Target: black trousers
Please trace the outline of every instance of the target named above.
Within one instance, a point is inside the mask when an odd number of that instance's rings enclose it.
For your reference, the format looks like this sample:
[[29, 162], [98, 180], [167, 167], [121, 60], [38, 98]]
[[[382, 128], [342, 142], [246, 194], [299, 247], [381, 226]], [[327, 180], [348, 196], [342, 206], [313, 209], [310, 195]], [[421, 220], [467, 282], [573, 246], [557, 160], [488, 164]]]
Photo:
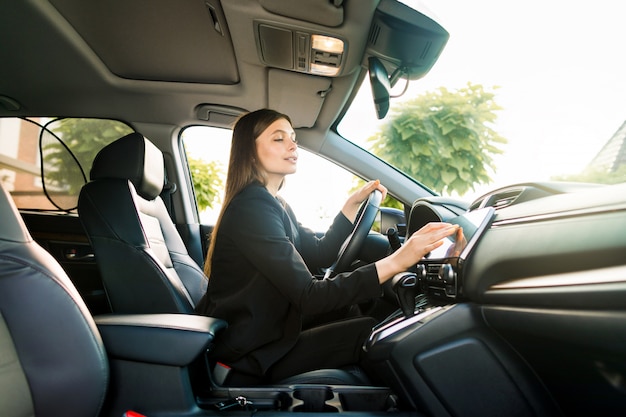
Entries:
[[302, 331], [295, 346], [282, 358], [272, 366], [264, 376], [258, 376], [242, 373], [232, 369], [227, 380], [227, 386], [252, 386], [279, 382], [288, 377], [310, 371], [321, 369], [337, 369], [357, 365], [373, 379], [371, 373], [367, 372], [369, 367], [362, 348], [372, 329], [378, 322], [374, 317], [361, 315], [358, 306], [353, 306], [332, 312], [304, 318]]
[[363, 346], [377, 322], [373, 317], [362, 316], [331, 322], [303, 330], [294, 348], [270, 368], [267, 375], [269, 382], [277, 382], [290, 376], [318, 369], [335, 369], [355, 365], [360, 365], [367, 368], [364, 358]]

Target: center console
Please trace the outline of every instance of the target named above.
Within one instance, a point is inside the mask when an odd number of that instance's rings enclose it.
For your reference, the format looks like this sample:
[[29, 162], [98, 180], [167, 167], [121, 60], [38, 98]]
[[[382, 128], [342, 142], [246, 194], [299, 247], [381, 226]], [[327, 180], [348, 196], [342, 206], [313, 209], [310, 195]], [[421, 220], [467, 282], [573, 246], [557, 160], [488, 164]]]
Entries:
[[449, 221], [450, 223], [460, 225], [463, 231], [463, 239], [457, 239], [455, 235], [444, 240], [444, 244], [427, 255], [416, 267], [416, 273], [420, 288], [422, 292], [438, 300], [447, 301], [454, 301], [463, 296], [462, 277], [462, 271], [465, 261], [482, 234], [490, 224], [495, 210], [491, 207], [468, 212]]
[[399, 407], [403, 409], [411, 408], [430, 416], [501, 416], [508, 415], [525, 416], [554, 415], [553, 403], [537, 378], [515, 351], [498, 336], [485, 322], [481, 306], [470, 302], [463, 296], [463, 271], [472, 249], [489, 226], [494, 214], [492, 207], [465, 213], [449, 221], [462, 226], [464, 238], [452, 237], [422, 260], [413, 271], [397, 275], [391, 282], [401, 308], [374, 328], [364, 348], [377, 373], [399, 397]]

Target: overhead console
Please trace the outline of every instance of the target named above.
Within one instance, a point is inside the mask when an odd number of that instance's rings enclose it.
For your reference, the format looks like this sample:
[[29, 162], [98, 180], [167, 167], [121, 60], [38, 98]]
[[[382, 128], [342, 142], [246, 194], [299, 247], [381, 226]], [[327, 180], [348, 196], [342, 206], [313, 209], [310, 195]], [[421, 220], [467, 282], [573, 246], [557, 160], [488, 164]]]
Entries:
[[333, 36], [276, 23], [260, 22], [255, 22], [255, 32], [257, 36], [260, 57], [267, 65], [278, 68], [324, 76], [335, 76], [339, 74], [344, 66], [344, 54], [347, 48], [344, 40], [334, 35]]
[[[363, 1], [349, 5], [340, 0], [303, 0], [295, 3], [273, 0], [261, 0], [260, 5], [275, 16], [271, 19], [254, 20], [254, 30], [259, 56], [262, 62], [271, 67], [287, 70], [331, 77], [342, 75], [352, 72], [359, 63], [364, 46], [367, 50], [367, 55], [377, 57], [389, 73], [411, 80], [419, 79], [428, 73], [439, 57], [449, 38], [449, 34], [421, 5], [417, 8], [405, 1], [391, 0]], [[363, 37], [363, 44], [352, 36], [355, 27], [371, 24], [367, 38]], [[285, 20], [277, 16], [287, 17], [293, 20]], [[348, 45], [346, 41], [349, 37], [352, 43]], [[349, 13], [350, 19], [344, 19]], [[306, 21], [311, 25], [302, 25]]]
[[[377, 0], [362, 0], [345, 4], [340, 0], [304, 0], [296, 2], [289, 2], [274, 0], [261, 0], [260, 4], [269, 13], [257, 16], [253, 23], [258, 55], [262, 63], [272, 68], [325, 77], [337, 77], [352, 73], [360, 68], [363, 51], [367, 41], [366, 32], [361, 29], [370, 25], [377, 5]], [[362, 36], [354, 36], [358, 32], [362, 32]]]

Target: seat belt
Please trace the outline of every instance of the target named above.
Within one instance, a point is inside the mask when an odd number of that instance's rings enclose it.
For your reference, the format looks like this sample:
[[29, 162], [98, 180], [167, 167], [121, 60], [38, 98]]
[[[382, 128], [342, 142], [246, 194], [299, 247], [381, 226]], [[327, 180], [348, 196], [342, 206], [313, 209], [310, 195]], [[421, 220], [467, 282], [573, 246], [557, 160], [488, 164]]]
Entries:
[[175, 218], [174, 213], [174, 207], [172, 201], [172, 194], [176, 192], [177, 186], [175, 183], [167, 182], [164, 186], [160, 195], [172, 220], [173, 222]]

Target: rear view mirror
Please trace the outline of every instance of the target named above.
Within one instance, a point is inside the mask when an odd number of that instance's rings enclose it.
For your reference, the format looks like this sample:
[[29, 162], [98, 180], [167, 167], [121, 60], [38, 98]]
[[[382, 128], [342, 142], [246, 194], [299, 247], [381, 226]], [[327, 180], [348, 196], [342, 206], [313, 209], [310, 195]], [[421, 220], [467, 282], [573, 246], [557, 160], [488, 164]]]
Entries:
[[375, 57], [369, 57], [369, 75], [373, 98], [378, 119], [383, 119], [386, 115], [389, 109], [390, 91], [391, 88], [388, 74], [386, 69], [380, 60]]

